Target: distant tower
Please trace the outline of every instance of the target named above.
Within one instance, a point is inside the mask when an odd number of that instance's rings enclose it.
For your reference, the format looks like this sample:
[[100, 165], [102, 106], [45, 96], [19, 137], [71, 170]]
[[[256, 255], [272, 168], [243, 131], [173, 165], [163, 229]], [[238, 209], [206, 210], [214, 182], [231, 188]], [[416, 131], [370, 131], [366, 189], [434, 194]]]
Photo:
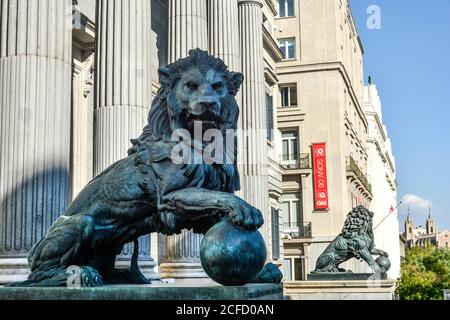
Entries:
[[411, 218], [410, 211], [409, 207], [408, 209], [408, 213], [407, 218], [405, 222], [405, 231], [406, 241], [411, 240], [414, 238], [413, 229], [414, 227], [413, 222]]
[[437, 233], [437, 229], [433, 220], [431, 217], [431, 208], [430, 208], [428, 217], [426, 221], [426, 233], [429, 234], [435, 234]]

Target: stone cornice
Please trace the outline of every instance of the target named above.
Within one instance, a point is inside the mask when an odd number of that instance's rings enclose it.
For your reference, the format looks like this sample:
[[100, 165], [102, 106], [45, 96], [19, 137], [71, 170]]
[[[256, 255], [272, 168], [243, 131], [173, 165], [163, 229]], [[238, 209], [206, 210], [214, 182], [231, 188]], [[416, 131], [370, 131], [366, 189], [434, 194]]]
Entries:
[[269, 32], [264, 26], [263, 28], [263, 41], [264, 47], [270, 55], [274, 60], [275, 62], [279, 62], [283, 59], [283, 55], [278, 45], [275, 41], [272, 36]]
[[274, 16], [277, 16], [278, 14], [277, 10], [272, 0], [265, 0], [265, 2], [268, 8]]
[[271, 86], [276, 85], [279, 81], [278, 77], [277, 76], [275, 72], [274, 74], [274, 70], [271, 69], [269, 65], [265, 66], [264, 71], [265, 76], [266, 80], [269, 84]]
[[365, 111], [366, 117], [372, 117], [374, 118], [377, 125], [378, 131], [381, 135], [383, 139], [383, 141], [384, 143], [387, 139], [386, 132], [385, 134], [384, 128], [379, 118], [378, 113], [377, 113], [373, 111]]

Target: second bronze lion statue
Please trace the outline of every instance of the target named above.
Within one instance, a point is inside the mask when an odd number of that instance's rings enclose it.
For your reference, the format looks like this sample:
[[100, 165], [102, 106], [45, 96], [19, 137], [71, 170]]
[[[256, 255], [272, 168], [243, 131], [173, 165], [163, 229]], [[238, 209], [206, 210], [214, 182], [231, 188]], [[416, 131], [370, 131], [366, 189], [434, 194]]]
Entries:
[[[175, 164], [170, 157], [176, 142], [172, 141], [173, 131], [180, 129], [192, 132], [197, 122], [202, 122], [202, 130], [214, 128], [225, 134], [226, 130], [236, 130], [239, 111], [235, 96], [243, 81], [243, 74], [228, 71], [224, 62], [199, 49], [190, 51], [189, 56], [159, 70], [161, 87], [152, 104], [148, 119], [148, 124], [139, 138], [134, 140], [126, 158], [115, 163], [91, 181], [74, 200], [63, 215], [58, 218], [43, 239], [32, 248], [28, 256], [31, 272], [27, 281], [16, 286], [65, 286], [70, 276], [70, 268], [77, 267], [81, 275], [81, 286], [99, 286], [105, 284], [130, 283], [148, 283], [137, 267], [137, 255], [135, 251], [130, 269], [122, 270], [115, 269], [116, 256], [125, 244], [136, 241], [140, 236], [154, 232], [169, 235], [179, 233], [183, 229], [192, 229], [197, 233], [204, 233], [226, 215], [236, 225], [252, 230], [258, 229], [263, 223], [262, 212], [233, 194], [240, 186], [235, 156], [233, 163]], [[236, 138], [233, 145], [236, 154]]]
[[383, 273], [387, 271], [384, 267], [380, 267], [372, 255], [377, 255], [388, 258], [388, 254], [381, 250], [375, 248], [374, 240], [372, 219], [374, 214], [363, 206], [358, 206], [348, 213], [342, 232], [331, 243], [317, 260], [315, 269], [313, 273], [330, 272], [347, 272], [347, 270], [338, 267], [340, 264], [353, 258], [364, 260], [374, 271]]

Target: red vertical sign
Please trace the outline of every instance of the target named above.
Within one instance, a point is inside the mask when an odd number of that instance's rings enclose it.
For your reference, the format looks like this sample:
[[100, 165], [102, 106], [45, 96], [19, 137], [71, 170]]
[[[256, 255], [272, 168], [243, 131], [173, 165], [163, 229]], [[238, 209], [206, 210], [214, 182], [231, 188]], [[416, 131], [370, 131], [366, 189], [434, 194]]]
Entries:
[[315, 210], [327, 210], [329, 207], [328, 194], [327, 177], [326, 154], [326, 147], [325, 143], [318, 143], [312, 145], [313, 160], [314, 182], [314, 190]]

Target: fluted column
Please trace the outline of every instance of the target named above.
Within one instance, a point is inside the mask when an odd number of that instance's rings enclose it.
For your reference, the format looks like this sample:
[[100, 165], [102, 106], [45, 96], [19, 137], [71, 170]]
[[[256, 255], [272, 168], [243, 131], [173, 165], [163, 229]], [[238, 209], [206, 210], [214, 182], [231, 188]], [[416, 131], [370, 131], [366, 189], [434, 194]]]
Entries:
[[[210, 53], [223, 60], [231, 71], [240, 72], [242, 71], [239, 25], [238, 20], [238, 0], [231, 0], [227, 1], [217, 0], [208, 0], [208, 15], [209, 43]], [[237, 137], [238, 141], [238, 169], [241, 176], [244, 171], [243, 167], [244, 159], [244, 146], [246, 143], [244, 135], [243, 122], [239, 120]], [[239, 90], [236, 98], [242, 114], [242, 96]], [[243, 186], [241, 182], [241, 190], [235, 193], [239, 196], [244, 197], [244, 193], [242, 189]]]
[[[207, 3], [206, 0], [168, 0], [168, 35], [169, 63], [174, 62], [180, 58], [186, 57], [190, 49], [200, 48], [208, 51]], [[193, 279], [209, 279], [201, 266], [200, 259], [200, 244], [203, 237], [190, 231], [183, 230], [181, 234], [166, 237], [165, 256], [163, 261], [160, 266], [160, 270], [162, 278], [174, 278], [179, 281]]]
[[239, 34], [239, 27], [237, 22], [238, 14], [238, 0], [208, 0], [208, 27], [209, 49], [209, 53], [223, 60], [227, 65], [231, 71], [240, 71], [241, 69]]
[[240, 118], [240, 126], [242, 130], [240, 140], [244, 139], [243, 145], [239, 150], [242, 154], [240, 158], [243, 162], [241, 166], [241, 190], [240, 195], [251, 204], [263, 212], [266, 223], [261, 229], [267, 243], [269, 239], [268, 226], [270, 220], [269, 215], [267, 169], [267, 142], [264, 69], [262, 23], [262, 0], [238, 0], [240, 42], [242, 69], [244, 76], [244, 81], [241, 92], [242, 100]]
[[169, 62], [173, 62], [179, 59], [187, 56], [190, 49], [201, 48], [199, 49], [208, 50], [207, 21], [207, 5], [206, 0], [168, 0], [168, 32], [169, 38], [168, 40]]
[[71, 0], [1, 0], [0, 5], [0, 282], [18, 281], [26, 277], [27, 268], [26, 257], [29, 250], [46, 232], [54, 221], [67, 207], [69, 187], [71, 92], [71, 43], [72, 39], [71, 26]]
[[[97, 0], [96, 41], [96, 74], [95, 79], [96, 87], [94, 167], [95, 174], [99, 173], [115, 162], [125, 157], [130, 146], [130, 139], [139, 137], [146, 123], [148, 108], [151, 102], [151, 2], [147, 0]], [[145, 274], [151, 277], [155, 276], [151, 270], [154, 266], [150, 254], [150, 236], [143, 236], [140, 241], [140, 260], [148, 265]], [[130, 258], [132, 246], [127, 244], [124, 249], [123, 255]]]

